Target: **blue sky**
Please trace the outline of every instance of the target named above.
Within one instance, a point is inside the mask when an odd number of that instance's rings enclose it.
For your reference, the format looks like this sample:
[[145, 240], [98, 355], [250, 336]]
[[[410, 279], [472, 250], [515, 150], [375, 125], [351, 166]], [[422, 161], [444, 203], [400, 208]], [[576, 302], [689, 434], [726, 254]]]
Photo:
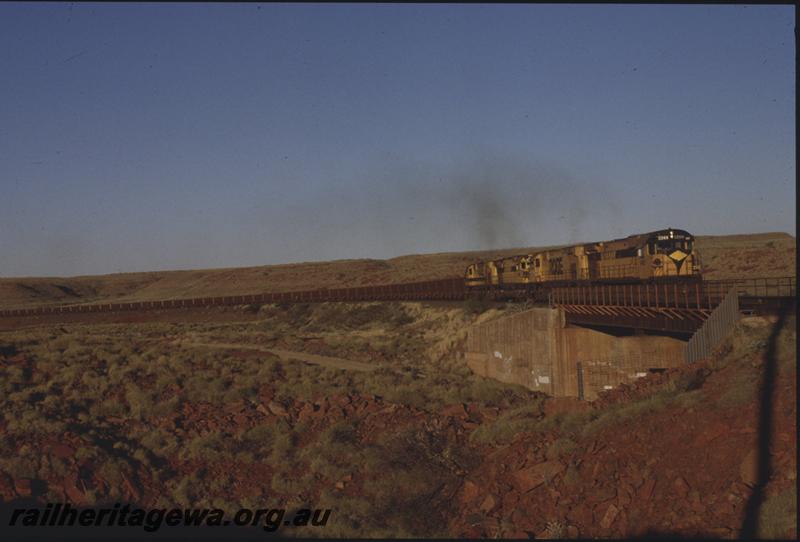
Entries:
[[604, 240], [672, 225], [700, 235], [795, 230], [794, 6], [560, 5], [64, 4], [0, 4], [0, 251], [0, 276], [60, 275], [252, 265]]

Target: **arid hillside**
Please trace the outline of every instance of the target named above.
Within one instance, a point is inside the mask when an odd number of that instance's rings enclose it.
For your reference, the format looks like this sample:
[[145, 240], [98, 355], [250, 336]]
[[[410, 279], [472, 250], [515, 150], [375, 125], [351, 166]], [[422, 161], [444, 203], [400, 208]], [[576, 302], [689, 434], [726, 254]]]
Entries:
[[[460, 276], [468, 264], [475, 261], [553, 247], [525, 247], [491, 251], [408, 255], [385, 260], [344, 260], [222, 269], [133, 273], [61, 278], [0, 278], [0, 308], [59, 303], [76, 303], [106, 300], [123, 301], [155, 300], [188, 297], [230, 295], [312, 289], [320, 287], [340, 287], [415, 281]], [[765, 233], [761, 234], [722, 236], [701, 236], [697, 238], [697, 247], [708, 278], [769, 277], [795, 276], [796, 238], [784, 233]]]
[[777, 361], [773, 433], [768, 447], [773, 473], [767, 481], [757, 534], [769, 538], [796, 538], [796, 326], [793, 315], [777, 335], [774, 318], [746, 317], [711, 360], [639, 379], [635, 384], [607, 392], [593, 403], [553, 398], [471, 375], [458, 353], [466, 325], [495, 317], [515, 306], [475, 307], [470, 304], [343, 303], [262, 307], [247, 321], [46, 326], [0, 333], [0, 499], [6, 508], [20, 502], [70, 502], [76, 505], [108, 506], [117, 501], [148, 508], [218, 507], [231, 513], [239, 507], [284, 506], [291, 510], [304, 505], [333, 509], [329, 525], [317, 531], [288, 530], [288, 536], [362, 537], [621, 538], [639, 535], [694, 536], [731, 539], [740, 536], [747, 502], [757, 483], [758, 401], [767, 352], [773, 350]]
[[697, 244], [705, 274], [711, 279], [721, 279], [747, 277], [779, 277], [796, 276], [796, 238], [784, 233], [765, 233], [763, 234], [719, 236], [698, 236]]
[[519, 252], [526, 249], [508, 249], [499, 251], [456, 253], [404, 256], [387, 260], [366, 259], [300, 263], [250, 267], [202, 270], [131, 273], [61, 278], [18, 278], [0, 279], [0, 307], [4, 307], [53, 303], [71, 303], [104, 300], [135, 301], [204, 296], [232, 295], [265, 292], [303, 290], [324, 287], [343, 287], [434, 279], [461, 275], [470, 262]]

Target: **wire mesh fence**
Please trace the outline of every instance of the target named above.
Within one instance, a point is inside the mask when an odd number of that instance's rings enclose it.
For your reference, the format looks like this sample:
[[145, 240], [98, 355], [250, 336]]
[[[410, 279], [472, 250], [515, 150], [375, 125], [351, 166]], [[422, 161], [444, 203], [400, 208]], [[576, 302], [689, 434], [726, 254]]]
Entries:
[[726, 338], [740, 318], [739, 305], [739, 293], [736, 288], [732, 287], [724, 299], [709, 316], [698, 330], [691, 338], [686, 346], [684, 355], [686, 362], [691, 363], [707, 357], [711, 354], [712, 350]]
[[640, 357], [582, 360], [577, 363], [578, 381], [578, 394], [580, 399], [593, 400], [602, 392], [613, 389], [623, 383], [630, 383], [651, 373], [682, 365], [683, 359], [679, 356], [667, 356], [662, 352], [644, 352]]

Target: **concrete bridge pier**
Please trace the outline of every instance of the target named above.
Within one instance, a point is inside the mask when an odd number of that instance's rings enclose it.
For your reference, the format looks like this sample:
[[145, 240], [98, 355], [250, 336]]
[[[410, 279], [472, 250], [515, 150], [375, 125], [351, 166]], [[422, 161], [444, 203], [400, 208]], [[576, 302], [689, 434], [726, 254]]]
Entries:
[[[468, 332], [465, 351], [466, 363], [476, 374], [508, 383], [519, 384], [535, 391], [541, 391], [557, 397], [583, 397], [591, 400], [601, 391], [644, 375], [651, 369], [675, 367], [683, 363], [685, 342], [671, 337], [646, 335], [642, 332], [627, 336], [616, 336], [591, 329], [568, 325], [562, 308], [535, 308], [474, 326]], [[579, 362], [583, 372], [580, 379], [578, 369]]]

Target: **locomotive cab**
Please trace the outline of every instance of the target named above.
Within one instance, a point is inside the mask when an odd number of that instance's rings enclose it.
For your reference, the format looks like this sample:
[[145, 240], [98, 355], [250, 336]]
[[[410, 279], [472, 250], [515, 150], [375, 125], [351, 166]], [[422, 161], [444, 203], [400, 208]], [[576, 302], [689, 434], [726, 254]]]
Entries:
[[654, 276], [666, 276], [691, 275], [696, 273], [695, 257], [693, 252], [694, 240], [693, 236], [684, 230], [670, 229], [650, 233], [646, 243], [646, 250], [650, 260]]
[[468, 287], [482, 286], [486, 285], [487, 280], [486, 273], [486, 266], [484, 262], [479, 262], [470, 265], [466, 268], [465, 275], [465, 282]]

